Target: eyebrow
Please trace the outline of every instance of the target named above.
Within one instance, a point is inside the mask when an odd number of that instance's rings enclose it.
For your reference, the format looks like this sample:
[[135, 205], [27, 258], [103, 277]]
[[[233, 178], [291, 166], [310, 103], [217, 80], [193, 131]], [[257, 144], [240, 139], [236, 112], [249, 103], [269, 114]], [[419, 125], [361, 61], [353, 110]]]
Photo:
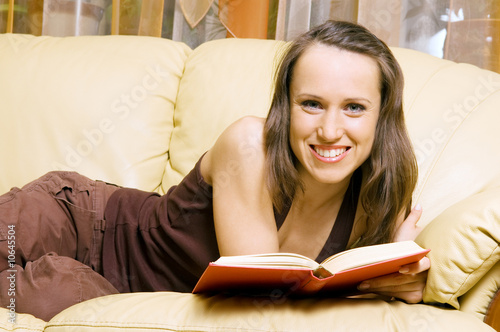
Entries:
[[344, 101], [351, 102], [358, 102], [362, 101], [367, 103], [371, 105], [372, 105], [372, 102], [368, 99], [360, 97], [358, 98], [349, 98]]

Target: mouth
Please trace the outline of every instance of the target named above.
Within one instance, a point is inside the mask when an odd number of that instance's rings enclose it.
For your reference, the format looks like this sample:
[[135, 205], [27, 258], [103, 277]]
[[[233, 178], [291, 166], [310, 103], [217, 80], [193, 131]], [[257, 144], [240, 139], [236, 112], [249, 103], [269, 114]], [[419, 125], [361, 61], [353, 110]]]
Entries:
[[311, 150], [312, 150], [314, 155], [320, 160], [326, 162], [337, 162], [343, 159], [347, 154], [351, 147], [346, 146], [340, 147], [323, 147], [314, 145], [310, 145]]

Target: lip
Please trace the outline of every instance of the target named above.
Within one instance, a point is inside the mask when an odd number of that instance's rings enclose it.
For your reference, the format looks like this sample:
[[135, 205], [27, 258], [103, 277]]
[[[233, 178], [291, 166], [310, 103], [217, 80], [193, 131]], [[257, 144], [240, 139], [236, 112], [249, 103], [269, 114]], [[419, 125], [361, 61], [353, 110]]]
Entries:
[[[328, 163], [335, 163], [339, 162], [345, 158], [347, 156], [351, 149], [351, 147], [347, 146], [330, 146], [314, 145], [310, 145], [309, 147], [312, 153], [315, 157], [317, 159], [323, 162]], [[340, 149], [345, 147], [346, 151], [339, 155], [335, 157], [324, 157], [320, 155], [315, 151], [314, 147], [325, 150]]]

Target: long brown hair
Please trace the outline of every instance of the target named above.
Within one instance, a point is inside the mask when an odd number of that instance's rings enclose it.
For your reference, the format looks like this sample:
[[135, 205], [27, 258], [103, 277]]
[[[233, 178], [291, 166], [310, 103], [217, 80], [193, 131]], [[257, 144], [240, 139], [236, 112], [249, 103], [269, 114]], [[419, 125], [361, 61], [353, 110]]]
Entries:
[[406, 216], [410, 211], [412, 195], [417, 179], [417, 167], [415, 155], [406, 129], [403, 108], [403, 89], [404, 83], [402, 71], [397, 61], [387, 45], [362, 26], [348, 22], [328, 21], [298, 37], [288, 47], [278, 67], [275, 78], [274, 94], [265, 126], [265, 143], [267, 158], [267, 169], [268, 185], [273, 198], [273, 204], [279, 210], [292, 201], [296, 191], [304, 189], [296, 168], [297, 160], [291, 149], [289, 141], [290, 111], [289, 89], [295, 63], [309, 47], [319, 44], [335, 47], [344, 50], [369, 56], [375, 60], [379, 67], [381, 80], [380, 85], [381, 99], [380, 112], [374, 142], [370, 156], [361, 167], [363, 172], [363, 185], [360, 195], [361, 204], [367, 215], [367, 229], [358, 245], [364, 245], [388, 242], [392, 239], [395, 223], [400, 213], [404, 211]]

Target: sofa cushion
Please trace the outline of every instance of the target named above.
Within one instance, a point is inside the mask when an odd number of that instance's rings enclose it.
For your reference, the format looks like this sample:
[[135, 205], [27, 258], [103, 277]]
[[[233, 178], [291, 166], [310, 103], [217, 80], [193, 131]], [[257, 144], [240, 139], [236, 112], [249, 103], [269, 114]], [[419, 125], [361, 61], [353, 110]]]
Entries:
[[152, 191], [158, 187], [167, 162], [173, 115], [179, 81], [184, 69], [184, 63], [191, 50], [183, 44], [160, 38], [125, 36], [97, 36], [61, 38], [8, 34], [0, 36], [0, 99], [2, 103], [2, 120], [0, 124], [0, 149], [3, 159], [0, 165], [0, 191], [4, 192], [13, 186], [21, 186], [48, 171], [58, 169], [75, 170], [89, 177]]
[[488, 316], [492, 318], [495, 313], [491, 311], [492, 302], [496, 295], [498, 296], [500, 289], [500, 262], [497, 262], [468, 292], [459, 298], [460, 307], [460, 311], [471, 313], [475, 315], [482, 320], [486, 320]]
[[427, 55], [413, 50], [394, 48], [394, 53], [401, 65], [405, 76], [405, 113], [408, 130], [416, 152], [419, 169], [419, 180], [414, 195], [414, 201], [423, 205], [423, 215], [418, 225], [424, 226], [443, 212], [447, 208], [470, 196], [490, 188], [500, 187], [500, 153], [497, 153], [500, 140], [500, 133], [498, 126], [500, 115], [498, 108], [500, 101], [500, 75], [468, 64], [461, 64]]
[[428, 225], [424, 229], [418, 237], [417, 242], [426, 248], [432, 249], [429, 255], [432, 264], [428, 277], [424, 298], [425, 302], [433, 302], [448, 303], [456, 308], [460, 307], [459, 298], [472, 288], [500, 260], [500, 187], [482, 192], [467, 198], [449, 208]]
[[[119, 294], [99, 298], [81, 303], [62, 312], [48, 322], [45, 331], [115, 331], [119, 330], [134, 331], [152, 330], [205, 332], [238, 331], [252, 332], [275, 331], [301, 332], [308, 331], [452, 331], [492, 331], [492, 329], [473, 316], [462, 312], [425, 305], [408, 305], [399, 301], [389, 302], [378, 300], [354, 299], [312, 299], [292, 300], [261, 298], [209, 296], [164, 292], [151, 293]], [[9, 325], [0, 320], [0, 328], [9, 331]]]
[[191, 169], [202, 154], [210, 148], [223, 130], [230, 124], [243, 116], [250, 115], [265, 117], [268, 112], [271, 98], [272, 78], [278, 55], [283, 48], [284, 43], [269, 40], [225, 39], [204, 43], [193, 51], [186, 63], [185, 71], [180, 84], [174, 119], [174, 128], [170, 148], [170, 161], [165, 171], [162, 185], [165, 192], [171, 186], [178, 183]]
[[46, 322], [40, 319], [28, 314], [22, 314], [16, 313], [15, 308], [10, 309], [0, 308], [0, 315], [3, 319], [0, 319], [0, 331], [30, 332], [39, 332], [44, 331], [47, 324]]

